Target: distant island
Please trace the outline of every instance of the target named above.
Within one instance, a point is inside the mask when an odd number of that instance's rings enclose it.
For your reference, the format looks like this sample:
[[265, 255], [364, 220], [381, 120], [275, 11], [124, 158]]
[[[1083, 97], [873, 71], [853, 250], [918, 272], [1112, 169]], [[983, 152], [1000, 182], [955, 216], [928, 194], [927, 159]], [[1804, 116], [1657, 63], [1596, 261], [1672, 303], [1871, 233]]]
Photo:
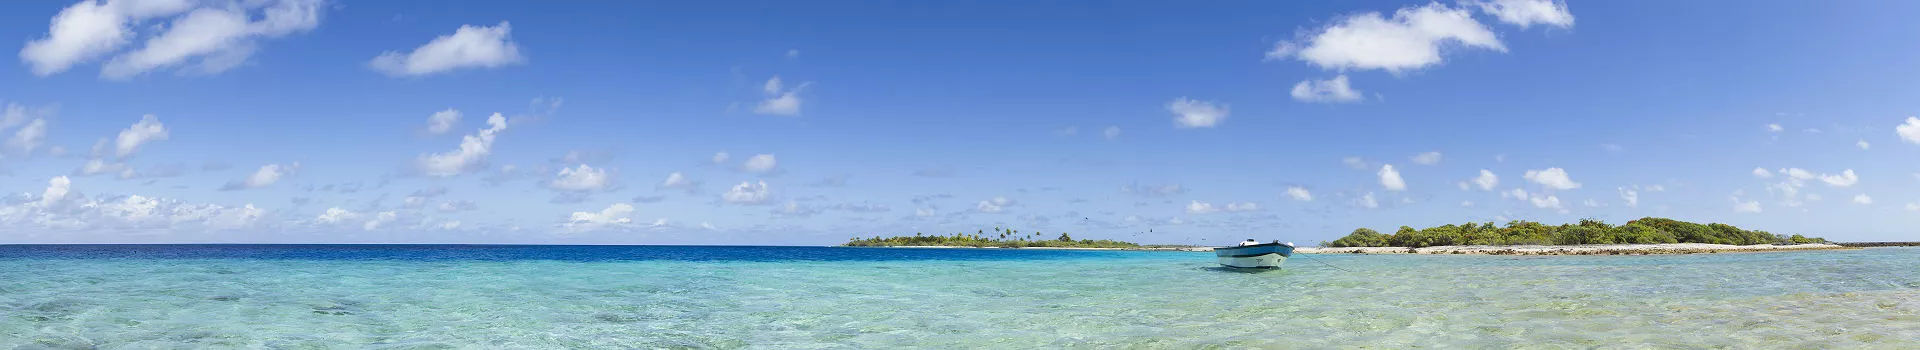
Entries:
[[1552, 226], [1530, 221], [1512, 221], [1501, 227], [1491, 222], [1456, 225], [1451, 224], [1420, 229], [1404, 226], [1390, 236], [1367, 228], [1358, 228], [1347, 236], [1330, 242], [1321, 242], [1321, 247], [1399, 247], [1416, 248], [1436, 246], [1495, 245], [1562, 245], [1695, 243], [1732, 245], [1829, 243], [1825, 239], [1741, 229], [1731, 225], [1717, 223], [1701, 224], [1662, 218], [1648, 217], [1630, 221], [1623, 225], [1611, 225], [1595, 219], [1582, 219], [1579, 223]]
[[945, 235], [926, 235], [922, 233], [916, 233], [912, 236], [854, 238], [842, 246], [861, 247], [967, 247], [990, 248], [1077, 248], [1100, 249], [1176, 249], [1189, 247], [1173, 245], [1143, 245], [1131, 242], [1109, 240], [1073, 239], [1068, 232], [1060, 232], [1057, 237], [1048, 237], [1039, 232], [1024, 233], [1014, 229], [996, 227], [994, 233], [988, 233], [983, 229], [970, 234], [962, 232]]

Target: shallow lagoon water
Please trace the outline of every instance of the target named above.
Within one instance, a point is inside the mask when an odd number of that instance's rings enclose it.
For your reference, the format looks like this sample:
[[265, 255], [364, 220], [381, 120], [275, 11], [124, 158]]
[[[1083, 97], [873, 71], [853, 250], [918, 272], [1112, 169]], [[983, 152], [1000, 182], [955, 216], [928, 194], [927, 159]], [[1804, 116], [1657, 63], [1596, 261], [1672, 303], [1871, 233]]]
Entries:
[[0, 246], [0, 348], [181, 347], [364, 348], [893, 348], [897, 347], [1082, 348], [1518, 347], [1575, 348], [1715, 347], [1920, 348], [1920, 248], [1886, 248], [1838, 251], [1646, 256], [1540, 256], [1320, 255], [1294, 258], [1283, 271], [1245, 273], [1215, 269], [1209, 253], [1033, 250], [777, 247], [391, 246]]

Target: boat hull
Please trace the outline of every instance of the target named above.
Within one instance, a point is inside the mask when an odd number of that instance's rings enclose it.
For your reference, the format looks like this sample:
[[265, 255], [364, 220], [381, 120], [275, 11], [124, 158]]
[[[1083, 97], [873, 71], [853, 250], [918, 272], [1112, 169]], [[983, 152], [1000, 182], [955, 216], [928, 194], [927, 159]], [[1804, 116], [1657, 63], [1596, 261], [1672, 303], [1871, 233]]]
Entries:
[[1266, 269], [1280, 268], [1292, 254], [1294, 247], [1277, 243], [1231, 247], [1220, 247], [1214, 249], [1219, 263], [1224, 266], [1233, 268]]

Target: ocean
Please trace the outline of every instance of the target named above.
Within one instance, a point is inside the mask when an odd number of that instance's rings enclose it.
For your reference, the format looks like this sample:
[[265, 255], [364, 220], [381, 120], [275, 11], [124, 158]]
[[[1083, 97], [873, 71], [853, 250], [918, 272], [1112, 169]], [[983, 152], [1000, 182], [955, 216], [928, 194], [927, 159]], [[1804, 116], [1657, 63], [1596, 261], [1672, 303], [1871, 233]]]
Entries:
[[0, 348], [372, 348], [395, 349], [490, 348], [1170, 348], [1349, 348], [1455, 347], [1628, 348], [1664, 347], [1920, 348], [1920, 248], [1887, 248], [1835, 251], [1646, 256], [1297, 255], [1280, 271], [1248, 273], [1216, 268], [1211, 253], [1116, 251], [792, 247], [390, 245], [0, 245]]

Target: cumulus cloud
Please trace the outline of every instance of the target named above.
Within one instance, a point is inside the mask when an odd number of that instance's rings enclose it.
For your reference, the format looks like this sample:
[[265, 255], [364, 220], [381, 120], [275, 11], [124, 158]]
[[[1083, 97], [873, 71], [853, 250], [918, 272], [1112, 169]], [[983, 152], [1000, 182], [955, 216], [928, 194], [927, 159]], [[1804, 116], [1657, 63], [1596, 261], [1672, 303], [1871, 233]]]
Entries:
[[1417, 7], [1405, 7], [1397, 10], [1390, 19], [1377, 12], [1362, 13], [1333, 21], [1331, 25], [1312, 31], [1300, 40], [1279, 43], [1265, 55], [1269, 59], [1283, 59], [1291, 57], [1328, 70], [1363, 70], [1378, 69], [1396, 73], [1424, 68], [1442, 63], [1442, 49], [1447, 48], [1476, 48], [1504, 52], [1506, 48], [1492, 31], [1474, 19], [1468, 9], [1451, 7], [1436, 2]]
[[1186, 97], [1180, 97], [1168, 103], [1166, 107], [1170, 112], [1176, 115], [1174, 120], [1177, 128], [1210, 128], [1216, 126], [1230, 115], [1230, 106], [1212, 101], [1205, 101], [1193, 100]]
[[1856, 174], [1850, 169], [1848, 169], [1837, 175], [1832, 175], [1824, 174], [1820, 176], [1820, 180], [1831, 186], [1838, 187], [1848, 187], [1856, 184], [1859, 180]]
[[1523, 174], [1523, 178], [1551, 189], [1562, 190], [1566, 190], [1580, 188], [1582, 184], [1572, 181], [1565, 170], [1556, 167], [1542, 170], [1530, 170]]
[[1858, 194], [1851, 199], [1855, 204], [1869, 205], [1873, 203], [1873, 199], [1869, 196], [1865, 194]]
[[158, 30], [137, 49], [117, 55], [101, 66], [101, 77], [119, 79], [137, 76], [156, 69], [184, 66], [179, 72], [189, 74], [214, 74], [242, 65], [258, 49], [260, 39], [273, 38], [309, 31], [318, 26], [324, 2], [320, 0], [280, 0], [233, 2], [229, 3], [182, 0], [108, 0], [104, 1], [82, 1], [66, 8], [52, 18], [47, 36], [27, 43], [19, 55], [35, 75], [49, 76], [118, 51], [136, 39], [135, 28], [146, 26], [149, 21], [174, 17], [166, 26], [154, 25]]
[[1734, 205], [1733, 210], [1737, 213], [1759, 213], [1763, 210], [1757, 201], [1743, 201], [1737, 197], [1732, 198]]
[[1378, 173], [1379, 181], [1384, 188], [1391, 191], [1402, 191], [1406, 189], [1406, 184], [1399, 173], [1395, 170], [1391, 164], [1387, 164], [1382, 166]]
[[1768, 131], [1777, 133], [1779, 132], [1783, 132], [1784, 128], [1781, 124], [1776, 123], [1773, 123], [1765, 125]]
[[1468, 3], [1478, 8], [1481, 12], [1495, 16], [1502, 22], [1526, 28], [1536, 24], [1564, 28], [1572, 27], [1574, 23], [1574, 17], [1567, 8], [1565, 2], [1549, 0], [1494, 0], [1490, 1], [1477, 1]]
[[143, 116], [139, 122], [120, 132], [115, 140], [114, 147], [116, 156], [124, 158], [132, 154], [142, 145], [155, 141], [167, 140], [169, 136], [168, 130], [153, 114]]
[[1355, 204], [1364, 208], [1371, 209], [1377, 208], [1379, 205], [1372, 192], [1367, 192], [1355, 201]]
[[1479, 176], [1476, 177], [1472, 180], [1473, 184], [1482, 190], [1489, 191], [1493, 190], [1499, 183], [1499, 177], [1489, 170], [1482, 169]]
[[1870, 149], [1871, 145], [1866, 141], [1863, 139], [1861, 139], [1856, 142], [1856, 146], [1864, 150], [1866, 150]]
[[1353, 89], [1350, 85], [1348, 77], [1343, 74], [1327, 80], [1316, 80], [1310, 79], [1299, 82], [1291, 88], [1291, 95], [1295, 100], [1305, 102], [1340, 103], [1361, 101], [1362, 97], [1362, 92]]
[[553, 179], [549, 181], [548, 187], [559, 191], [593, 191], [606, 189], [611, 182], [611, 177], [606, 170], [593, 168], [586, 164], [581, 164], [575, 168], [561, 168]]
[[803, 83], [788, 90], [777, 75], [764, 82], [762, 91], [768, 96], [755, 107], [754, 113], [761, 114], [783, 116], [798, 116], [801, 112], [802, 100], [797, 94], [811, 83]]
[[1214, 207], [1211, 203], [1194, 200], [1186, 207], [1186, 212], [1190, 214], [1204, 214], [1217, 212], [1220, 210]]
[[244, 179], [229, 182], [220, 189], [222, 190], [234, 190], [258, 188], [272, 185], [278, 182], [282, 178], [293, 174], [298, 171], [300, 164], [296, 162], [289, 165], [273, 164], [264, 165], [255, 172]]
[[759, 154], [751, 157], [741, 165], [741, 169], [749, 172], [758, 173], [768, 173], [774, 171], [777, 165], [777, 160], [773, 154]]
[[1637, 190], [1625, 187], [1619, 187], [1618, 190], [1621, 197], [1625, 202], [1628, 207], [1637, 208], [1638, 200], [1639, 198]]
[[1259, 210], [1258, 204], [1253, 202], [1230, 202], [1222, 209], [1227, 212], [1242, 212], [1255, 211]]
[[1007, 207], [1016, 205], [1016, 202], [1013, 201], [1004, 197], [995, 197], [991, 199], [978, 202], [975, 207], [975, 211], [985, 213], [999, 213], [1004, 212]]
[[765, 182], [761, 181], [756, 183], [743, 182], [733, 187], [728, 191], [722, 194], [722, 201], [729, 203], [747, 205], [757, 205], [767, 203], [770, 198], [770, 192]]
[[1896, 133], [1904, 142], [1920, 144], [1920, 118], [1914, 117], [1907, 117], [1904, 124], [1896, 126]]
[[490, 155], [496, 136], [508, 126], [507, 119], [497, 112], [487, 119], [488, 128], [482, 129], [471, 135], [464, 136], [459, 149], [442, 153], [420, 155], [415, 164], [416, 169], [424, 175], [439, 177], [448, 177], [480, 170], [485, 166], [486, 158]]
[[1295, 200], [1300, 201], [1313, 201], [1313, 196], [1307, 189], [1296, 186], [1290, 186], [1285, 191], [1286, 195]]
[[436, 113], [429, 116], [428, 121], [427, 132], [434, 134], [442, 134], [452, 129], [458, 122], [462, 116], [461, 112], [455, 109], [450, 108]]
[[712, 164], [722, 164], [726, 162], [730, 159], [730, 154], [727, 152], [721, 151], [723, 152], [717, 152], [712, 158]]
[[430, 75], [465, 68], [496, 68], [526, 62], [517, 45], [510, 36], [511, 28], [508, 22], [503, 21], [494, 26], [483, 26], [463, 25], [452, 34], [437, 37], [426, 44], [406, 53], [390, 51], [381, 54], [370, 61], [369, 65], [373, 70], [395, 77], [409, 77]]
[[634, 222], [631, 217], [635, 210], [634, 206], [624, 203], [615, 203], [606, 208], [597, 212], [579, 211], [574, 212], [563, 222], [559, 226], [567, 232], [585, 232], [630, 227]]
[[1121, 136], [1122, 131], [1119, 127], [1115, 126], [1110, 126], [1103, 130], [1103, 135], [1106, 139], [1110, 140], [1114, 140]]
[[1443, 153], [1436, 151], [1421, 153], [1410, 158], [1414, 163], [1424, 165], [1431, 165], [1438, 164], [1443, 158]]
[[1751, 173], [1758, 178], [1770, 178], [1774, 175], [1772, 172], [1764, 168], [1760, 167], [1756, 167]]
[[0, 227], [29, 228], [40, 230], [132, 230], [137, 231], [194, 229], [217, 230], [238, 229], [255, 227], [266, 211], [249, 204], [239, 207], [181, 202], [177, 200], [133, 195], [105, 196], [98, 199], [87, 198], [74, 188], [74, 183], [66, 177], [53, 177], [48, 182], [48, 186], [37, 198], [29, 197], [23, 202], [0, 203]]
[[1563, 209], [1560, 200], [1555, 196], [1547, 195], [1549, 196], [1542, 196], [1536, 195], [1529, 198], [1528, 199], [1533, 205], [1540, 208], [1559, 209]]
[[673, 172], [661, 183], [655, 189], [673, 189], [682, 190], [690, 192], [694, 191], [698, 188], [698, 183], [686, 177], [679, 172]]

